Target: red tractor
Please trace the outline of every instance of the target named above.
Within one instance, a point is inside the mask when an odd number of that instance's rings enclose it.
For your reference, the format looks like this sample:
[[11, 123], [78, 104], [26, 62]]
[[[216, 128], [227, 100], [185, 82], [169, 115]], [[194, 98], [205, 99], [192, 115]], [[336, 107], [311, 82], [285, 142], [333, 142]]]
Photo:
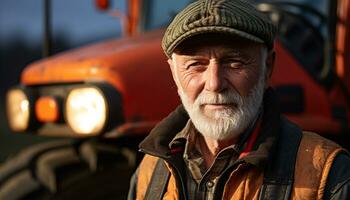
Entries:
[[[164, 28], [174, 15], [191, 1], [187, 0], [176, 1], [128, 0], [128, 12], [123, 17], [126, 37], [116, 40], [107, 41], [65, 52], [31, 64], [23, 71], [20, 85], [13, 87], [7, 94], [7, 109], [9, 125], [14, 132], [28, 132], [41, 135], [66, 137], [66, 140], [46, 143], [30, 147], [0, 167], [0, 199], [74, 199], [81, 198], [94, 199], [125, 198], [129, 178], [140, 159], [137, 153], [137, 143], [147, 135], [154, 125], [174, 109], [179, 103], [176, 89], [160, 45]], [[255, 0], [256, 7], [267, 14], [278, 27], [278, 36], [275, 46], [277, 54], [276, 65], [272, 80], [284, 112], [288, 118], [300, 125], [303, 129], [317, 132], [349, 148], [350, 94], [350, 0], [309, 0], [269, 1]], [[96, 1], [103, 9], [108, 9], [108, 1]]]

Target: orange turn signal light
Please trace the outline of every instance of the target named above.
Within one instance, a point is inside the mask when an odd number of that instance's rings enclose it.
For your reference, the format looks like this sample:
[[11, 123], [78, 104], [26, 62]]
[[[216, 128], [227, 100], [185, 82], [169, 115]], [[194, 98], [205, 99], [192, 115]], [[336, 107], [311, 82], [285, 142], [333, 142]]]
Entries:
[[36, 102], [35, 107], [35, 111], [38, 121], [43, 122], [57, 122], [59, 118], [59, 106], [57, 100], [53, 97], [40, 97]]

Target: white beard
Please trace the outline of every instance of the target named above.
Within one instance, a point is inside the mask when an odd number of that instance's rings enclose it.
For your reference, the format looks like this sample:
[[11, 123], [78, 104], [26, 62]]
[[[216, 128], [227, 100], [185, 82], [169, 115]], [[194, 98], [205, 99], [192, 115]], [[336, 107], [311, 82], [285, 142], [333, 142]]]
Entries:
[[[217, 93], [201, 92], [193, 104], [191, 102], [181, 87], [178, 87], [178, 92], [184, 106], [190, 117], [195, 127], [203, 136], [216, 140], [224, 140], [234, 138], [242, 134], [255, 119], [258, 113], [263, 100], [265, 80], [264, 81], [265, 70], [262, 70], [259, 80], [250, 92], [247, 97], [243, 97], [233, 90], [227, 90], [222, 93]], [[232, 104], [236, 107], [228, 107], [224, 109], [204, 113], [202, 107], [203, 104], [216, 104]]]

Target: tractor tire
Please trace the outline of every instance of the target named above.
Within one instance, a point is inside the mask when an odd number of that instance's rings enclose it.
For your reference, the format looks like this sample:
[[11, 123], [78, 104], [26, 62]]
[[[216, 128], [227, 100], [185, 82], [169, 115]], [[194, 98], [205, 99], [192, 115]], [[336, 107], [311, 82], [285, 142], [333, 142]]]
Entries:
[[126, 199], [129, 185], [129, 180], [136, 166], [136, 152], [124, 147], [120, 147], [106, 142], [90, 139], [91, 140], [75, 141], [70, 140], [50, 142], [33, 146], [20, 152], [17, 156], [6, 162], [0, 168], [0, 199], [13, 200], [29, 200], [63, 199], [67, 200], [74, 199], [94, 200], [107, 199]]

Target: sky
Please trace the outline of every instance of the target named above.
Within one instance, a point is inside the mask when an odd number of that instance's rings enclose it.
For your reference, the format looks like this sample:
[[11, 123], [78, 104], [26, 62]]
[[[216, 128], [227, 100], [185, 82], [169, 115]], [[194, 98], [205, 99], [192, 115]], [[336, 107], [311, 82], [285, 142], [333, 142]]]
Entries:
[[[108, 14], [108, 13], [99, 11], [95, 6], [94, 0], [51, 0], [52, 4], [52, 25], [54, 35], [63, 34], [67, 37], [72, 45], [83, 43], [93, 38], [95, 39], [109, 37], [118, 37], [120, 34], [120, 21], [119, 19]], [[44, 0], [0, 0], [0, 43], [6, 43], [14, 37], [20, 37], [27, 42], [31, 44], [40, 42], [42, 40], [43, 30], [43, 4]], [[125, 0], [114, 0], [112, 6], [113, 9], [117, 9], [123, 11], [126, 9]]]
[[[120, 36], [120, 20], [104, 12], [99, 11], [95, 6], [94, 0], [51, 0], [52, 4], [52, 17], [53, 31], [54, 35], [63, 34], [73, 46], [83, 43], [92, 39], [96, 41], [100, 39]], [[44, 0], [0, 0], [0, 44], [9, 42], [14, 37], [19, 37], [31, 44], [40, 42], [42, 40], [43, 26], [43, 4]], [[176, 5], [173, 5], [170, 0], [153, 0], [153, 5], [156, 12], [151, 12], [151, 19], [155, 20], [153, 26], [159, 26], [164, 20], [168, 21], [172, 14], [169, 9], [177, 10], [191, 0], [177, 0]], [[327, 0], [295, 0], [295, 2], [305, 2], [314, 7], [318, 7], [322, 12]], [[127, 0], [111, 0], [112, 4], [112, 9], [117, 9], [125, 13]]]

